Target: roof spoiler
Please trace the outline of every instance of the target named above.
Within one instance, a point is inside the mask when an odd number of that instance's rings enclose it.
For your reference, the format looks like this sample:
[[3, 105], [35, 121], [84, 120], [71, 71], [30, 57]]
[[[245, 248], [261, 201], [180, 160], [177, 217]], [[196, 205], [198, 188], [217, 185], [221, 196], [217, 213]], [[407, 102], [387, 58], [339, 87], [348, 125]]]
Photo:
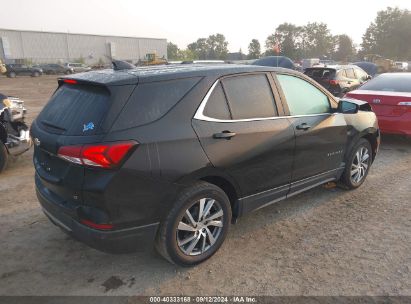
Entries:
[[120, 70], [124, 70], [135, 69], [137, 67], [132, 64], [128, 62], [120, 60], [114, 60], [113, 58], [112, 62], [113, 68], [116, 71]]

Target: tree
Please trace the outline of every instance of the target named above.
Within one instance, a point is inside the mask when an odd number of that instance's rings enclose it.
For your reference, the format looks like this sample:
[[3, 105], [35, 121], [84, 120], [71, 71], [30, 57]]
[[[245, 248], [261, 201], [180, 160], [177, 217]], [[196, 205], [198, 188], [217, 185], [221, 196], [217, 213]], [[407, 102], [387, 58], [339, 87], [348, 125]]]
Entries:
[[301, 31], [302, 31], [301, 27], [295, 25], [290, 23], [283, 23], [278, 26], [275, 31], [275, 34], [268, 37], [267, 39], [271, 47], [273, 47], [272, 42], [278, 43], [280, 48], [281, 54], [290, 58], [296, 59], [300, 57]]
[[265, 56], [279, 55], [281, 51], [279, 43], [279, 40], [276, 34], [275, 33], [268, 36], [265, 42], [265, 46], [266, 50], [265, 52]]
[[214, 35], [211, 35], [207, 38], [201, 38], [197, 39], [197, 41], [190, 44], [186, 47], [200, 60], [211, 59], [226, 59], [228, 52], [228, 43], [226, 40], [224, 35], [218, 33]]
[[369, 25], [363, 37], [361, 54], [378, 54], [389, 58], [401, 60], [408, 60], [411, 56], [411, 15], [410, 11], [397, 8], [388, 7], [387, 10], [379, 11], [375, 20]]
[[301, 46], [302, 52], [305, 57], [328, 57], [332, 54], [335, 43], [334, 39], [325, 23], [315, 23], [309, 23], [302, 28], [301, 39]]
[[335, 60], [348, 62], [352, 60], [354, 58], [355, 54], [355, 50], [352, 39], [347, 35], [343, 34], [335, 37], [336, 44], [336, 48], [334, 56], [333, 56]]
[[205, 38], [200, 38], [196, 40], [198, 41], [192, 43], [187, 46], [187, 49], [191, 51], [194, 55], [196, 59], [200, 59], [203, 60], [207, 59], [208, 51], [207, 39]]
[[248, 47], [248, 59], [258, 59], [261, 55], [261, 47], [260, 42], [256, 39], [252, 39]]
[[223, 60], [226, 59], [228, 52], [228, 43], [226, 40], [224, 35], [218, 33], [214, 35], [210, 35], [207, 40], [207, 44], [209, 49], [208, 56], [209, 59], [219, 59]]
[[179, 53], [180, 51], [177, 45], [172, 43], [173, 42], [169, 42], [167, 45], [167, 58], [170, 60], [177, 60], [179, 57]]

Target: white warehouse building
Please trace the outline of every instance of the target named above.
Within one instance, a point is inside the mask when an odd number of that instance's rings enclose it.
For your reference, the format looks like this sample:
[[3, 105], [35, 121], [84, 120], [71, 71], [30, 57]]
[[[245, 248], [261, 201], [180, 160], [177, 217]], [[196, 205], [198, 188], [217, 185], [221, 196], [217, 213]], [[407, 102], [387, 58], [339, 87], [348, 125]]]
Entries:
[[6, 63], [22, 63], [26, 62], [37, 63], [52, 63], [75, 62], [81, 60], [88, 64], [96, 64], [103, 61], [108, 62], [110, 58], [128, 61], [134, 63], [141, 59], [145, 58], [146, 54], [151, 53], [155, 53], [157, 57], [162, 57], [167, 58], [167, 39], [112, 36], [50, 32], [0, 29], [0, 59]]

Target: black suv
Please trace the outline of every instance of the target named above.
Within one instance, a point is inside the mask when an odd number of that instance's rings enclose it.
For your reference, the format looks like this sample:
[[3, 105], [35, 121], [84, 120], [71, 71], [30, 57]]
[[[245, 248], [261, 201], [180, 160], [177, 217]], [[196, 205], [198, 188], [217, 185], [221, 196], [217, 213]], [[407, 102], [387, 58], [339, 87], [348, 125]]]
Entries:
[[28, 76], [37, 77], [42, 75], [43, 73], [42, 69], [37, 67], [33, 67], [21, 64], [10, 64], [6, 65], [7, 72], [6, 73], [7, 77], [14, 78], [14, 77], [23, 75]]
[[36, 193], [45, 213], [51, 221], [76, 238], [95, 248], [111, 252], [124, 252], [146, 247], [154, 241], [159, 252], [171, 262], [181, 265], [193, 265], [203, 261], [215, 253], [224, 241], [230, 224], [243, 215], [329, 181], [340, 181], [350, 189], [359, 187], [364, 181], [378, 150], [379, 132], [376, 117], [367, 103], [348, 99], [337, 102], [329, 92], [301, 73], [286, 69], [254, 66], [218, 65], [185, 65], [179, 66], [146, 67], [119, 71], [107, 70], [90, 72], [60, 79], [58, 88], [49, 102], [33, 123], [31, 130], [35, 145], [34, 157]]
[[364, 70], [357, 66], [353, 65], [343, 65], [339, 66], [316, 67], [308, 68], [303, 73], [315, 80], [323, 86], [328, 90], [335, 96], [342, 97], [348, 92], [356, 89], [371, 78]]

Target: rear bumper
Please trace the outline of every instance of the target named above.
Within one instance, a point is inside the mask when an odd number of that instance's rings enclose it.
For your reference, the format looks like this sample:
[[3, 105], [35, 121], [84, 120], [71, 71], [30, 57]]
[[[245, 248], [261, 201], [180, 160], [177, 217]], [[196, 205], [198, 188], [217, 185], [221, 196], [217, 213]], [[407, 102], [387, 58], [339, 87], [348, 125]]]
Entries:
[[113, 253], [124, 253], [138, 251], [151, 250], [157, 231], [159, 223], [154, 223], [142, 226], [110, 231], [97, 230], [81, 224], [78, 220], [68, 213], [48, 196], [47, 194], [36, 186], [36, 194], [46, 216], [56, 225], [69, 235], [93, 248], [106, 252]]
[[378, 122], [382, 133], [389, 134], [400, 134], [408, 136], [411, 136], [411, 113], [407, 113], [405, 114], [397, 117], [393, 116], [394, 117], [386, 116], [378, 116]]

